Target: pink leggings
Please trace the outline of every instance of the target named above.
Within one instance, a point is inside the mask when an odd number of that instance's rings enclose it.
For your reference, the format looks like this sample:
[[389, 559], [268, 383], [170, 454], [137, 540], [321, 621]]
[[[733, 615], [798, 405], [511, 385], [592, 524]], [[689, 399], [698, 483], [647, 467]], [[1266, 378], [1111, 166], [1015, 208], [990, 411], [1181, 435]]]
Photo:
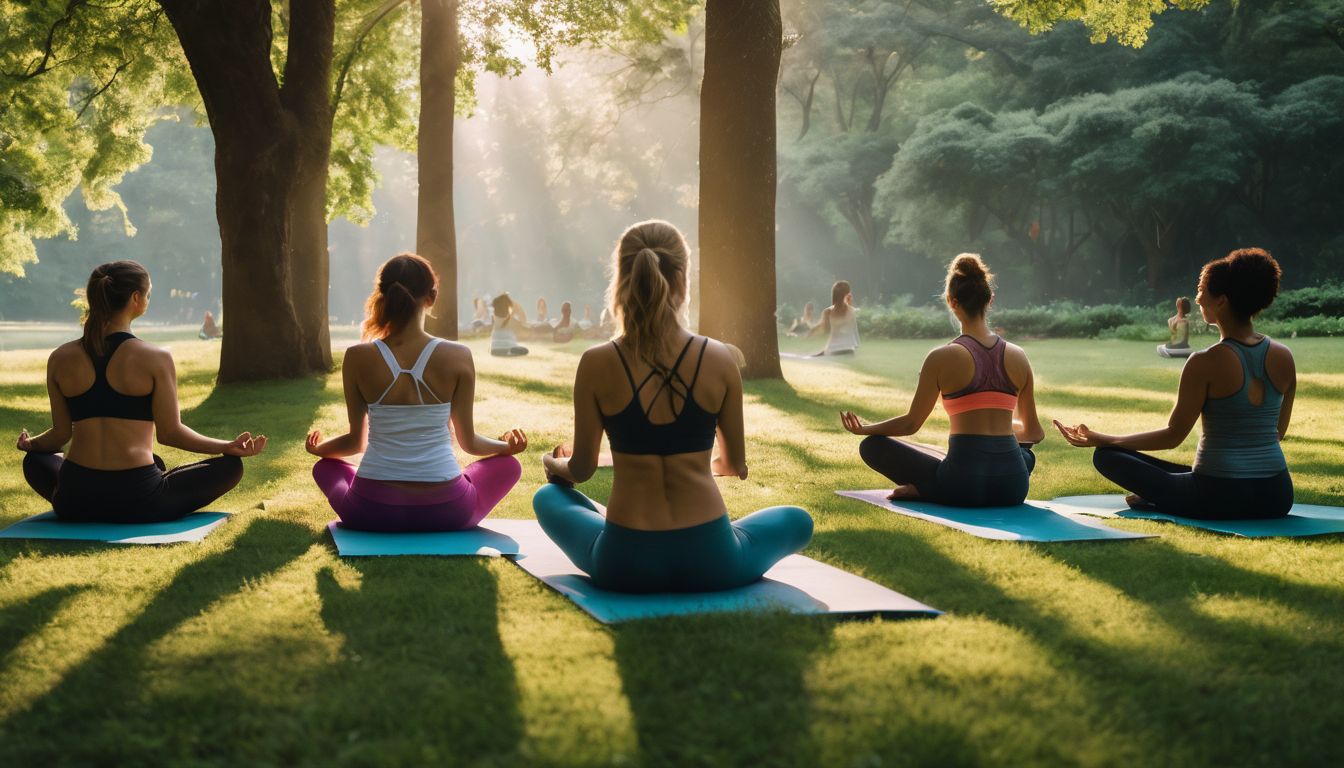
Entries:
[[468, 465], [458, 478], [442, 486], [423, 490], [412, 490], [356, 476], [357, 467], [341, 459], [325, 458], [318, 461], [313, 469], [314, 479], [345, 526], [354, 529], [384, 532], [435, 531], [467, 530], [474, 527], [489, 514], [516, 484], [521, 474], [521, 464], [512, 456], [493, 456]]

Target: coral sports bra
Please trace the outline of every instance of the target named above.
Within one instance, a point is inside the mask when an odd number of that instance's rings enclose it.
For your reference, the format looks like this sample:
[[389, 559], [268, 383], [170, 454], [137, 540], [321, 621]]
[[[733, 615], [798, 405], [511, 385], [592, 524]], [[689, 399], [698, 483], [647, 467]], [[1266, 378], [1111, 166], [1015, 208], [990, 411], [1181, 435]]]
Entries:
[[[652, 369], [640, 384], [635, 383], [630, 367], [616, 342], [612, 342], [624, 368], [633, 392], [630, 403], [615, 414], [601, 416], [613, 451], [627, 454], [665, 456], [706, 451], [714, 446], [718, 414], [705, 411], [694, 399], [693, 392], [702, 364], [708, 338], [702, 343], [694, 373], [688, 385], [677, 371], [695, 339], [691, 337], [670, 369]], [[679, 397], [682, 406], [670, 423], [654, 423], [649, 420], [649, 413], [666, 388], [669, 398]], [[641, 407], [639, 392], [655, 374], [660, 374], [663, 380], [648, 409]]]
[[93, 384], [81, 394], [66, 398], [72, 423], [92, 418], [105, 417], [144, 421], [153, 421], [152, 394], [141, 396], [132, 396], [115, 391], [107, 380], [107, 367], [115, 352], [126, 341], [137, 337], [127, 332], [117, 332], [104, 337], [105, 353], [102, 357], [90, 356], [95, 376]]
[[975, 373], [970, 383], [955, 393], [943, 395], [942, 402], [949, 416], [982, 409], [996, 409], [1014, 411], [1018, 400], [1018, 390], [1007, 374], [1004, 362], [1005, 358], [1006, 344], [1001, 337], [997, 337], [994, 345], [987, 349], [970, 335], [962, 335], [951, 342], [966, 349], [972, 357]]

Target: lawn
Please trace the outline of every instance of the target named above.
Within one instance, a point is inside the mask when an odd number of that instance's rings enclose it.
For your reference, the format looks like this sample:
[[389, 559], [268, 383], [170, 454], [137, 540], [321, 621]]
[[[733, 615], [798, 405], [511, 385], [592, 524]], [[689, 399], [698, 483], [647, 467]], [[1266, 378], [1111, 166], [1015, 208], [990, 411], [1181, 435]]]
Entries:
[[[871, 342], [851, 361], [784, 361], [788, 381], [747, 386], [749, 481], [720, 481], [734, 514], [777, 503], [799, 503], [814, 513], [817, 534], [806, 552], [949, 612], [936, 620], [843, 622], [785, 615], [700, 617], [603, 627], [515, 567], [501, 560], [409, 558], [339, 560], [323, 528], [332, 514], [312, 483], [301, 439], [310, 427], [341, 428], [340, 377], [212, 389], [217, 344], [174, 340], [188, 422], [207, 434], [265, 431], [273, 440], [237, 489], [215, 506], [239, 514], [201, 544], [124, 548], [0, 541], [0, 765], [383, 765], [430, 763], [486, 765], [1193, 765], [1341, 764], [1344, 751], [1344, 538], [1245, 540], [1140, 520], [1114, 524], [1162, 536], [1140, 541], [1036, 545], [982, 540], [834, 496], [833, 489], [882, 486], [857, 459], [857, 438], [841, 431], [835, 411], [849, 407], [871, 418], [903, 411], [928, 342]], [[1036, 367], [1041, 415], [1117, 431], [1160, 425], [1171, 403], [1181, 363], [1156, 358], [1149, 343], [1043, 340], [1026, 345]], [[510, 359], [490, 358], [477, 342], [478, 422], [487, 431], [523, 426], [533, 441], [521, 483], [497, 514], [528, 518], [531, 492], [542, 480], [539, 451], [569, 436], [569, 385], [582, 342]], [[1293, 340], [1300, 380], [1294, 432], [1285, 443], [1300, 501], [1344, 505], [1344, 342], [1328, 339]], [[45, 427], [44, 351], [0, 351], [0, 436]], [[1112, 490], [1091, 469], [1090, 454], [1053, 437], [1040, 447], [1033, 498]], [[19, 452], [0, 462], [0, 524], [45, 509], [21, 479]], [[919, 438], [945, 444], [946, 421], [939, 410]], [[605, 499], [611, 475], [599, 474], [584, 490]], [[1172, 455], [1192, 456], [1194, 437]], [[165, 449], [170, 464], [188, 457]]]

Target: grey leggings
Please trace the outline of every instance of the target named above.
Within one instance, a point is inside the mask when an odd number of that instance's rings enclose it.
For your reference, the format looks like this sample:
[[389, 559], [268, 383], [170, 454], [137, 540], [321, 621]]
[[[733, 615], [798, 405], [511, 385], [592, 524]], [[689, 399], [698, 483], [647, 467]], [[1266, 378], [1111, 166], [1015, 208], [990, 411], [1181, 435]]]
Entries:
[[992, 436], [959, 434], [950, 436], [947, 454], [889, 437], [869, 436], [860, 443], [860, 454], [866, 464], [898, 485], [912, 485], [917, 488], [920, 500], [959, 507], [1010, 506], [1022, 503], [1028, 494], [1029, 476], [1035, 465], [1035, 457], [1029, 446], [1019, 445], [1013, 435]]
[[1293, 484], [1288, 470], [1264, 478], [1227, 478], [1195, 473], [1192, 468], [1124, 448], [1097, 448], [1093, 456], [1094, 466], [1107, 479], [1155, 506], [1162, 513], [1198, 519], [1255, 519], [1284, 517], [1293, 507]]

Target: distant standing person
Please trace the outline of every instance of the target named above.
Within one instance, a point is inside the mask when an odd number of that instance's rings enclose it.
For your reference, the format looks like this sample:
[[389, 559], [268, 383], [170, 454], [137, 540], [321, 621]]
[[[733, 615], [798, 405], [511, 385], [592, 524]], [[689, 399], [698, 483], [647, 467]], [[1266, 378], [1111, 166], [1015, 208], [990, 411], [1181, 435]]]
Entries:
[[[88, 280], [86, 295], [89, 307], [82, 338], [61, 345], [49, 356], [46, 379], [53, 427], [34, 437], [22, 431], [16, 447], [26, 453], [22, 464], [26, 481], [40, 495], [51, 503], [57, 516], [64, 520], [115, 523], [150, 523], [177, 519], [206, 506], [233, 488], [243, 476], [242, 457], [255, 456], [266, 446], [267, 437], [244, 432], [231, 441], [208, 438], [181, 423], [174, 361], [169, 351], [145, 343], [130, 332], [131, 323], [147, 310], [151, 288], [150, 276], [143, 266], [133, 261], [118, 261], [97, 266]], [[156, 437], [160, 444], [199, 454], [223, 454], [168, 470], [153, 450]], [[59, 453], [68, 441], [69, 450]]]
[[[321, 458], [313, 467], [314, 480], [346, 527], [363, 530], [398, 532], [462, 530], [472, 528], [488, 515], [518, 481], [522, 468], [514, 456], [527, 448], [526, 434], [513, 428], [497, 441], [477, 434], [473, 418], [475, 373], [471, 351], [467, 346], [428, 335], [423, 319], [438, 297], [438, 279], [428, 262], [416, 254], [400, 254], [381, 266], [374, 289], [367, 302], [362, 331], [365, 342], [347, 349], [342, 365], [348, 432], [325, 441], [316, 429], [307, 436], [306, 451]], [[485, 457], [461, 469], [451, 446], [454, 433], [464, 452]], [[343, 459], [362, 452], [358, 466]]]
[[[1295, 360], [1287, 347], [1254, 330], [1255, 315], [1271, 305], [1277, 295], [1282, 270], [1271, 255], [1258, 247], [1237, 250], [1202, 267], [1196, 302], [1205, 321], [1219, 328], [1220, 342], [1190, 356], [1182, 371], [1176, 401], [1165, 428], [1128, 435], [1106, 435], [1081, 424], [1071, 427], [1055, 422], [1055, 426], [1074, 447], [1094, 447], [1093, 464], [1102, 475], [1130, 493], [1126, 501], [1136, 508], [1153, 508], [1162, 513], [1202, 519], [1247, 519], [1284, 517], [1293, 507], [1293, 483], [1280, 445], [1291, 420], [1296, 384]], [[1177, 448], [1199, 419], [1204, 429], [1191, 467], [1139, 452]]]
[[828, 338], [825, 348], [814, 356], [827, 356], [855, 354], [859, 345], [857, 318], [857, 308], [853, 306], [853, 297], [849, 283], [844, 280], [835, 282], [832, 288], [832, 303], [823, 312], [819, 323], [813, 327], [812, 333], [827, 332]]
[[496, 356], [519, 356], [528, 354], [528, 349], [519, 344], [513, 326], [515, 319], [515, 305], [509, 294], [505, 292], [493, 298], [492, 305], [494, 315], [491, 336], [491, 355]]
[[1176, 314], [1169, 318], [1167, 322], [1171, 338], [1168, 343], [1157, 346], [1157, 353], [1163, 358], [1187, 357], [1191, 354], [1192, 350], [1189, 344], [1189, 321], [1188, 316], [1191, 310], [1190, 300], [1186, 297], [1181, 297], [1176, 300]]

